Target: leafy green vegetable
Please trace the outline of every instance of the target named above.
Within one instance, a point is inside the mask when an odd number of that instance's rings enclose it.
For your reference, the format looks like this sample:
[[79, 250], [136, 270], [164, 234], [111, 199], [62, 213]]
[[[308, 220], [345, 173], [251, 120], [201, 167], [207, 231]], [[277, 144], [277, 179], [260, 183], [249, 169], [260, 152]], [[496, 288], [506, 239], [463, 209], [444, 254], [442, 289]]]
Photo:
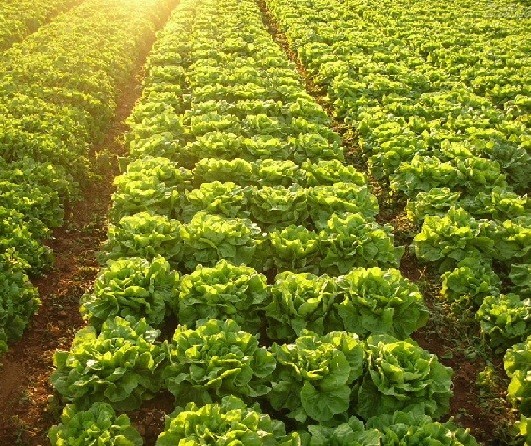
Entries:
[[368, 366], [357, 394], [357, 403], [354, 408], [354, 412], [366, 419], [376, 415], [391, 414], [398, 410], [410, 410], [417, 409], [436, 418], [448, 413], [450, 400], [452, 393], [450, 388], [452, 371], [438, 362], [437, 357], [424, 350], [411, 340], [399, 341], [388, 335], [375, 335], [367, 338], [367, 360]]
[[461, 261], [468, 257], [491, 259], [494, 251], [494, 241], [488, 234], [489, 225], [487, 221], [474, 219], [465, 210], [458, 208], [451, 208], [445, 217], [427, 216], [424, 221], [421, 232], [415, 236], [413, 243], [417, 257], [429, 261], [440, 263], [440, 270], [444, 271], [454, 268]]
[[489, 296], [484, 299], [482, 304], [476, 314], [476, 319], [479, 321], [482, 335], [488, 338], [489, 345], [497, 349], [505, 349], [517, 342], [523, 341], [530, 332], [531, 328], [531, 298], [521, 299], [517, 294], [500, 294], [502, 295]]
[[401, 445], [422, 446], [426, 445], [441, 446], [477, 446], [478, 444], [468, 429], [459, 428], [451, 421], [443, 423], [435, 422], [428, 416], [421, 413], [396, 411], [392, 414], [381, 415], [370, 419], [367, 424], [367, 428], [378, 429], [382, 434], [382, 444], [397, 446]]
[[92, 325], [99, 329], [104, 321], [110, 318], [131, 316], [137, 319], [145, 317], [148, 324], [156, 327], [161, 325], [170, 309], [178, 310], [179, 274], [171, 270], [169, 263], [162, 257], [156, 257], [151, 261], [142, 258], [132, 257], [108, 262], [107, 266], [100, 272], [94, 284], [94, 290], [82, 297], [80, 310], [84, 317]]
[[[528, 336], [524, 342], [516, 344], [505, 352], [504, 361], [504, 367], [507, 374], [511, 379], [508, 389], [508, 398], [512, 405], [520, 410], [524, 417], [531, 417], [531, 378], [530, 374], [531, 370], [531, 336]], [[524, 428], [527, 421], [523, 420]]]
[[343, 414], [349, 410], [353, 385], [362, 374], [365, 356], [363, 343], [359, 341], [357, 335], [339, 331], [320, 336], [304, 329], [294, 344], [279, 345], [274, 343], [271, 349], [277, 362], [277, 367], [274, 372], [272, 380], [272, 389], [267, 398], [275, 410], [287, 411], [287, 416], [301, 423], [305, 423], [309, 418], [319, 422], [327, 422], [333, 420], [335, 416]]
[[236, 266], [224, 260], [220, 260], [214, 267], [208, 268], [200, 266], [192, 273], [183, 277], [180, 285], [179, 308], [179, 323], [194, 328], [198, 320], [205, 319], [233, 319], [242, 329], [252, 333], [260, 332], [261, 323], [261, 312], [269, 297], [265, 276], [257, 273], [254, 269], [244, 266]]
[[18, 339], [22, 334], [28, 323], [30, 318], [36, 311], [40, 302], [38, 297], [37, 289], [33, 287], [26, 274], [26, 264], [18, 258], [14, 250], [10, 249], [6, 252], [0, 255], [0, 354], [7, 350], [7, 342], [11, 340]]
[[275, 358], [264, 348], [259, 347], [257, 337], [241, 330], [237, 323], [230, 319], [223, 321], [212, 319], [198, 323], [197, 329], [189, 329], [184, 326], [178, 326], [171, 342], [167, 346], [168, 363], [162, 375], [167, 387], [175, 396], [178, 404], [191, 401], [203, 404], [218, 400], [224, 395], [236, 395], [246, 399], [266, 395], [270, 389], [267, 384], [275, 367]]
[[263, 260], [261, 263], [265, 269], [274, 268], [277, 270], [286, 270], [300, 272], [306, 271], [311, 272], [318, 272], [320, 255], [320, 245], [321, 241], [319, 235], [312, 231], [302, 226], [296, 226], [292, 225], [280, 230], [273, 231], [268, 234], [268, 241], [271, 246], [271, 256], [266, 252], [261, 252], [259, 260]]
[[367, 269], [358, 268], [341, 277], [337, 282], [338, 291], [337, 310], [343, 322], [343, 329], [350, 332], [354, 332], [364, 337], [370, 334], [385, 333], [402, 339], [408, 337], [411, 333], [424, 325], [428, 320], [429, 313], [417, 286], [403, 277], [399, 271], [394, 269], [384, 270], [375, 267]]
[[184, 264], [187, 270], [193, 270], [200, 264], [206, 266], [214, 266], [220, 259], [225, 259], [236, 265], [249, 264], [259, 244], [261, 236], [260, 228], [247, 219], [239, 218], [230, 219], [208, 214], [204, 212], [198, 212], [192, 219], [189, 224], [183, 227], [182, 237], [184, 245], [183, 256]]
[[182, 213], [184, 221], [189, 221], [197, 212], [204, 211], [208, 213], [221, 215], [228, 218], [243, 217], [249, 217], [250, 213], [248, 209], [248, 204], [250, 191], [238, 186], [234, 183], [230, 182], [221, 183], [218, 181], [208, 183], [203, 183], [196, 189], [189, 191], [186, 195], [186, 199], [183, 205]]
[[157, 440], [156, 446], [163, 446], [206, 444], [228, 445], [255, 446], [300, 446], [300, 440], [296, 433], [286, 435], [283, 423], [272, 419], [267, 415], [262, 414], [258, 405], [251, 407], [246, 406], [244, 402], [234, 396], [226, 396], [217, 404], [207, 404], [201, 407], [193, 403], [189, 403], [184, 409], [177, 409], [166, 421], [166, 427]]
[[129, 417], [124, 414], [117, 416], [113, 408], [109, 404], [103, 403], [95, 403], [86, 411], [76, 409], [75, 405], [67, 405], [64, 409], [61, 418], [61, 423], [52, 427], [49, 431], [48, 436], [52, 446], [76, 445], [127, 446], [143, 446], [142, 436], [131, 425]]
[[310, 189], [308, 193], [308, 206], [312, 222], [316, 228], [323, 229], [327, 227], [327, 223], [332, 214], [336, 214], [343, 217], [350, 213], [359, 213], [368, 220], [372, 220], [378, 212], [378, 203], [376, 197], [369, 192], [367, 186], [360, 186], [350, 183], [345, 183], [339, 182], [329, 186], [317, 186]]
[[160, 387], [159, 373], [161, 364], [165, 356], [163, 349], [154, 342], [160, 333], [148, 326], [144, 318], [137, 322], [129, 316], [125, 319], [117, 317], [104, 322], [99, 336], [94, 328], [89, 326], [78, 331], [69, 351], [58, 350], [54, 356], [54, 364], [56, 368], [51, 377], [51, 382], [60, 394], [68, 401], [76, 403], [80, 408], [87, 408], [91, 403], [100, 401], [109, 403], [117, 410], [132, 410], [139, 407], [142, 401], [152, 398]]
[[287, 271], [276, 276], [275, 283], [270, 287], [271, 302], [265, 309], [267, 321], [267, 333], [270, 338], [286, 342], [292, 341], [301, 334], [302, 330], [306, 329], [322, 336], [327, 332], [342, 329], [343, 325], [337, 316], [332, 310], [337, 294], [337, 286], [334, 279], [327, 276], [318, 276], [308, 273], [295, 273]]
[[362, 421], [355, 417], [351, 417], [348, 421], [335, 427], [330, 427], [325, 424], [315, 425], [310, 425], [308, 428], [309, 433], [304, 432], [300, 433], [304, 444], [310, 446], [381, 446], [381, 433], [376, 429], [366, 429]]
[[501, 283], [500, 279], [490, 266], [484, 265], [479, 259], [472, 257], [467, 257], [457, 264], [457, 266], [454, 270], [445, 272], [442, 276], [442, 287], [440, 293], [442, 297], [450, 302], [456, 303], [462, 305], [466, 308], [478, 308], [482, 303], [485, 297], [500, 295]]
[[183, 227], [177, 220], [170, 219], [164, 216], [154, 215], [147, 212], [141, 212], [136, 214], [121, 218], [118, 223], [109, 226], [108, 239], [104, 247], [104, 251], [101, 256], [102, 260], [117, 259], [124, 257], [142, 257], [148, 259], [152, 259], [159, 255], [164, 256], [174, 267], [183, 257]]
[[320, 249], [323, 258], [319, 266], [321, 271], [334, 275], [343, 274], [356, 266], [398, 266], [399, 260], [403, 253], [403, 248], [398, 248], [393, 246], [392, 230], [390, 226], [380, 226], [375, 222], [367, 221], [360, 213], [355, 214], [348, 214], [343, 218], [335, 214], [328, 220], [327, 227], [320, 234], [321, 240]]

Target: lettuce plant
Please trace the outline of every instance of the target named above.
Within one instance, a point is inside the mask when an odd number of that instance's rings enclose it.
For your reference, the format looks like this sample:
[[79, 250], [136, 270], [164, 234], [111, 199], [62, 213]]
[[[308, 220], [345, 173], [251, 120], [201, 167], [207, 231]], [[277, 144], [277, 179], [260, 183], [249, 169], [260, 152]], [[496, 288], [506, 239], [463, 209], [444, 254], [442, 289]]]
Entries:
[[308, 206], [312, 222], [316, 228], [323, 229], [327, 227], [327, 223], [332, 214], [336, 214], [343, 217], [347, 214], [352, 213], [359, 213], [370, 221], [378, 212], [378, 203], [376, 197], [372, 195], [366, 185], [360, 186], [354, 184], [338, 182], [333, 185], [327, 186], [316, 186], [308, 190]]
[[237, 265], [242, 264], [249, 264], [262, 237], [260, 228], [247, 219], [239, 218], [230, 219], [208, 214], [204, 212], [198, 212], [184, 228], [182, 237], [184, 245], [183, 257], [186, 270], [193, 270], [200, 264], [204, 266], [214, 266], [220, 259], [225, 259]]
[[462, 208], [451, 208], [445, 216], [427, 216], [422, 226], [421, 232], [415, 236], [413, 245], [417, 257], [427, 261], [439, 263], [441, 272], [454, 268], [461, 261], [468, 257], [484, 258], [486, 262], [492, 257], [495, 245], [494, 240], [488, 235], [489, 227], [488, 221], [475, 219]]
[[212, 319], [198, 323], [197, 329], [189, 329], [184, 326], [178, 326], [171, 342], [166, 346], [168, 362], [162, 375], [167, 387], [175, 396], [178, 404], [191, 401], [203, 404], [218, 400], [224, 395], [236, 395], [245, 399], [257, 397], [268, 393], [270, 389], [267, 384], [275, 367], [275, 358], [264, 348], [259, 347], [257, 337], [241, 330], [237, 323], [230, 319], [223, 321]]
[[277, 362], [277, 367], [274, 372], [272, 380], [272, 390], [267, 396], [274, 409], [284, 411], [288, 417], [302, 423], [310, 419], [320, 422], [327, 422], [333, 420], [335, 416], [343, 414], [349, 410], [353, 387], [363, 370], [365, 356], [363, 343], [359, 341], [357, 335], [339, 331], [320, 336], [304, 329], [294, 343], [282, 345], [273, 344], [271, 350]]
[[246, 266], [236, 266], [225, 260], [221, 260], [213, 267], [209, 268], [200, 266], [192, 273], [183, 277], [180, 285], [179, 308], [179, 323], [193, 328], [200, 319], [233, 319], [242, 329], [252, 333], [260, 332], [261, 323], [261, 312], [268, 299], [269, 295], [265, 276]]
[[403, 248], [398, 248], [393, 245], [392, 229], [389, 225], [382, 226], [372, 221], [367, 221], [365, 217], [358, 213], [356, 214], [347, 214], [344, 218], [335, 214], [331, 216], [327, 223], [327, 228], [320, 232], [321, 241], [320, 250], [323, 258], [319, 266], [322, 271], [333, 275], [344, 274], [354, 267], [363, 266], [398, 266], [399, 260], [403, 253]]
[[339, 278], [337, 285], [338, 289], [337, 310], [343, 323], [343, 329], [365, 337], [370, 334], [384, 333], [403, 339], [422, 326], [428, 321], [429, 313], [422, 296], [415, 284], [404, 278], [398, 270], [394, 269], [383, 270], [376, 267], [366, 269], [358, 268]]
[[521, 413], [520, 421], [515, 424], [520, 434], [528, 444], [531, 440], [531, 335], [523, 342], [515, 345], [506, 352], [504, 359], [504, 366], [507, 374], [511, 380], [507, 390], [507, 396], [513, 407], [517, 408]]
[[0, 255], [0, 354], [7, 350], [7, 342], [19, 338], [22, 334], [28, 323], [30, 318], [36, 311], [40, 303], [37, 290], [31, 283], [26, 273], [25, 262], [18, 259], [13, 248]]
[[80, 407], [88, 407], [91, 403], [100, 401], [109, 403], [117, 410], [132, 410], [139, 407], [142, 401], [152, 398], [160, 387], [159, 371], [164, 357], [164, 350], [155, 341], [159, 335], [158, 331], [151, 328], [144, 319], [136, 321], [130, 317], [124, 319], [117, 317], [104, 322], [99, 336], [93, 326], [89, 326], [78, 331], [72, 344], [70, 351], [57, 351], [54, 356], [54, 364], [56, 368], [51, 377], [51, 382], [59, 393], [68, 401], [76, 403]]
[[302, 226], [297, 226], [291, 225], [281, 230], [273, 231], [268, 234], [268, 241], [271, 247], [271, 253], [270, 257], [261, 255], [264, 260], [263, 264], [265, 269], [274, 268], [278, 271], [287, 270], [299, 272], [308, 272], [315, 273], [319, 271], [320, 245], [321, 241], [319, 235], [312, 231]]
[[[19, 258], [24, 261], [32, 273], [36, 274], [41, 272], [52, 262], [52, 253], [50, 249], [42, 244], [37, 240], [35, 235], [30, 232], [28, 224], [25, 220], [24, 215], [17, 211], [0, 205], [0, 248], [1, 252], [6, 252], [11, 249], [15, 249]], [[42, 237], [46, 234], [39, 234]]]
[[343, 325], [336, 314], [334, 319], [333, 307], [337, 293], [335, 280], [327, 276], [318, 276], [308, 273], [295, 273], [288, 271], [276, 275], [275, 283], [270, 287], [271, 302], [265, 309], [268, 336], [272, 339], [288, 342], [295, 340], [305, 328], [319, 335], [323, 335], [330, 331], [343, 329]]
[[513, 285], [512, 291], [518, 293], [521, 297], [526, 298], [531, 298], [531, 263], [527, 263], [525, 264], [513, 264], [510, 271], [509, 278]]
[[308, 217], [307, 195], [306, 190], [297, 185], [293, 185], [289, 188], [278, 186], [274, 187], [266, 186], [259, 188], [253, 188], [250, 200], [250, 209], [253, 219], [262, 227], [269, 230], [299, 224], [304, 224]]
[[141, 212], [133, 215], [122, 217], [117, 224], [109, 226], [108, 239], [100, 260], [116, 259], [124, 257], [142, 257], [148, 259], [152, 259], [158, 255], [163, 255], [174, 267], [182, 258], [183, 245], [182, 236], [182, 225], [176, 220], [170, 219], [164, 216], [154, 215], [147, 212]]
[[442, 287], [440, 293], [441, 297], [448, 301], [459, 305], [463, 305], [467, 308], [478, 308], [482, 303], [485, 297], [493, 295], [499, 295], [501, 286], [500, 279], [490, 266], [483, 264], [479, 259], [472, 257], [467, 257], [457, 264], [456, 268], [450, 271], [445, 272], [442, 276]]
[[112, 406], [106, 403], [96, 402], [87, 410], [78, 410], [75, 405], [67, 405], [63, 411], [60, 424], [52, 426], [48, 433], [49, 438], [52, 446], [64, 446], [68, 445], [75, 446], [93, 445], [110, 446], [143, 446], [143, 441], [141, 436], [131, 424], [129, 417], [124, 414], [117, 416]]
[[339, 182], [349, 183], [359, 186], [365, 186], [367, 181], [364, 174], [358, 171], [351, 165], [347, 165], [336, 159], [337, 160], [332, 160], [316, 162], [306, 161], [302, 163], [302, 167], [306, 172], [306, 186], [332, 185]]
[[80, 310], [84, 317], [92, 325], [99, 329], [104, 321], [110, 318], [131, 316], [138, 320], [144, 316], [148, 324], [155, 327], [160, 326], [171, 309], [178, 310], [179, 278], [178, 272], [172, 271], [167, 260], [159, 256], [150, 261], [139, 257], [125, 258], [108, 262], [107, 266], [101, 270], [95, 282], [93, 291], [82, 297]]
[[457, 426], [451, 421], [443, 423], [433, 421], [431, 417], [421, 413], [396, 411], [392, 414], [386, 414], [371, 418], [367, 423], [367, 429], [377, 429], [381, 434], [381, 444], [392, 446], [399, 446], [403, 445], [414, 446], [423, 446], [427, 445], [438, 446], [479, 446], [475, 439], [470, 433], [468, 429], [464, 429]]
[[233, 182], [241, 185], [253, 183], [254, 174], [253, 170], [254, 168], [253, 164], [240, 158], [236, 158], [232, 160], [226, 160], [214, 158], [202, 158], [195, 166], [193, 172], [194, 178], [194, 182], [198, 187], [201, 183], [218, 181], [221, 182]]
[[486, 337], [490, 346], [496, 349], [504, 349], [508, 348], [515, 343], [523, 341], [531, 329], [531, 298], [521, 299], [517, 294], [503, 294], [499, 295], [486, 297], [476, 314], [476, 319], [479, 321], [482, 335]]
[[504, 367], [507, 374], [511, 380], [508, 389], [508, 399], [515, 408], [518, 408], [524, 417], [531, 417], [531, 336], [530, 334], [524, 342], [516, 344], [506, 351], [504, 358]]
[[305, 446], [381, 446], [381, 432], [374, 428], [367, 429], [362, 421], [352, 415], [347, 421], [335, 426], [329, 426], [325, 423], [321, 424], [308, 426], [308, 432], [300, 432], [301, 437]]
[[232, 182], [223, 182], [216, 181], [214, 182], [201, 184], [198, 188], [187, 192], [185, 202], [183, 205], [182, 213], [184, 221], [190, 221], [195, 214], [200, 211], [204, 211], [211, 214], [221, 215], [228, 218], [241, 217], [249, 217], [250, 213], [247, 209], [248, 203], [249, 191], [239, 186]]
[[193, 402], [188, 404], [184, 409], [179, 408], [167, 418], [165, 430], [161, 433], [155, 446], [163, 446], [207, 444], [225, 445], [258, 446], [300, 446], [300, 441], [296, 432], [286, 435], [283, 423], [272, 419], [268, 415], [262, 414], [258, 405], [247, 407], [244, 402], [235, 396], [226, 396], [217, 404], [207, 404], [203, 406], [198, 406]]
[[411, 340], [399, 341], [389, 335], [375, 335], [369, 337], [366, 342], [367, 348], [367, 362], [368, 366], [357, 394], [357, 403], [354, 408], [355, 413], [366, 419], [377, 415], [390, 414], [398, 410], [411, 410], [416, 408], [435, 418], [442, 416], [448, 412], [451, 395], [451, 382], [452, 370], [440, 364], [435, 355], [428, 353]]

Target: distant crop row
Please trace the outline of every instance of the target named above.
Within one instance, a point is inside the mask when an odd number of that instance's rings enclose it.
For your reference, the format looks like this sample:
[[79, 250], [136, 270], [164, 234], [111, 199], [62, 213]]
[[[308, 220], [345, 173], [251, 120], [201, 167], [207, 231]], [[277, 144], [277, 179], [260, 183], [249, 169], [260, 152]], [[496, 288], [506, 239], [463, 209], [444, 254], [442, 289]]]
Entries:
[[[435, 264], [443, 274], [441, 297], [475, 312], [483, 335], [490, 346], [503, 351], [518, 341], [518, 349], [526, 348], [526, 340], [531, 333], [531, 202], [528, 196], [531, 160], [529, 122], [530, 111], [529, 42], [526, 31], [531, 23], [528, 8], [515, 2], [473, 4], [454, 2], [443, 6], [430, 2], [376, 2], [324, 0], [294, 2], [283, 0], [271, 0], [266, 2], [293, 49], [318, 85], [326, 90], [335, 114], [359, 135], [361, 155], [368, 163], [370, 175], [388, 184], [393, 196], [407, 199], [406, 213], [413, 224], [421, 225], [412, 245], [418, 258]], [[529, 418], [529, 380], [511, 366], [507, 370], [519, 384], [511, 384], [509, 399]], [[525, 436], [528, 422], [524, 420], [520, 426]]]
[[6, 351], [7, 342], [20, 336], [38, 304], [37, 292], [29, 283], [27, 274], [38, 275], [50, 265], [52, 253], [42, 242], [50, 235], [50, 228], [59, 227], [63, 221], [65, 204], [75, 198], [79, 185], [89, 174], [88, 158], [89, 146], [100, 139], [115, 111], [117, 94], [132, 69], [140, 48], [153, 30], [157, 16], [172, 2], [156, 0], [132, 6], [121, 1], [89, 0], [54, 21], [3, 54], [0, 60], [0, 288], [0, 351]]
[[73, 6], [81, 2], [80, 0], [3, 0], [0, 6], [0, 51], [4, 51], [10, 47], [16, 42], [23, 40], [26, 36], [36, 31], [55, 16], [59, 13], [66, 11]]
[[[81, 311], [91, 325], [78, 333], [70, 350], [57, 352], [52, 382], [68, 403], [60, 424], [49, 431], [52, 443], [124, 438], [134, 445], [143, 443], [126, 416], [114, 412], [135, 409], [162, 390], [169, 390], [174, 396], [177, 409], [168, 419], [157, 445], [211, 442], [252, 445], [389, 444], [396, 438], [408, 438], [412, 443], [433, 439], [447, 445], [476, 445], [469, 433], [453, 424], [433, 421], [448, 412], [452, 371], [406, 336], [426, 322], [427, 312], [418, 289], [396, 270], [378, 268], [396, 265], [401, 254], [388, 228], [375, 222], [376, 204], [362, 175], [342, 164], [343, 151], [325, 113], [305, 91], [295, 69], [265, 29], [259, 9], [253, 0], [182, 0], [161, 34], [149, 59], [142, 99], [132, 114], [128, 139], [132, 157], [126, 172], [117, 178], [108, 241], [101, 256], [105, 263], [92, 292], [83, 297]], [[159, 328], [167, 328], [173, 317], [179, 323], [170, 339], [161, 338]], [[80, 423], [90, 423], [91, 432], [79, 428]], [[288, 421], [292, 432], [287, 433], [283, 421]]]

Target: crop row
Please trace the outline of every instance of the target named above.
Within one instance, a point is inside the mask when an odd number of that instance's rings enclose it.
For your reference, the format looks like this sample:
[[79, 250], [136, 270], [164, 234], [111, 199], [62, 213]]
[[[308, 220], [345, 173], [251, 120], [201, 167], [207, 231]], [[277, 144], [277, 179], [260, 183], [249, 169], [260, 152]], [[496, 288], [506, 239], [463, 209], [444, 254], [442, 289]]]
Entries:
[[[327, 0], [292, 2], [281, 0], [271, 0], [266, 2], [273, 16], [313, 78], [326, 90], [333, 103], [334, 112], [359, 134], [362, 154], [368, 161], [370, 173], [379, 179], [388, 179], [391, 191], [398, 196], [407, 198], [406, 214], [413, 223], [423, 225], [412, 242], [417, 258], [435, 264], [443, 274], [441, 296], [462, 308], [473, 311], [488, 344], [494, 349], [504, 350], [517, 342], [524, 342], [531, 331], [531, 238], [530, 199], [517, 193], [529, 190], [529, 138], [527, 101], [529, 84], [525, 70], [503, 80], [505, 69], [491, 71], [492, 82], [501, 87], [487, 91], [482, 77], [476, 85], [458, 77], [459, 64], [447, 75], [448, 65], [459, 60], [457, 45], [459, 24], [454, 27], [449, 18], [462, 9], [457, 5], [445, 12], [429, 1], [423, 6], [404, 2], [373, 9], [362, 2]], [[502, 20], [486, 30], [500, 36], [489, 44], [497, 50], [477, 55], [470, 49], [470, 57], [496, 57], [500, 66], [513, 72], [513, 62], [525, 46], [524, 28], [529, 19], [523, 18], [509, 31], [520, 45], [508, 46], [502, 38], [507, 22]], [[426, 13], [434, 11], [433, 23], [444, 22], [442, 37], [435, 34], [430, 38], [418, 33]], [[531, 415], [521, 399], [512, 398], [527, 416]], [[511, 113], [513, 99], [524, 107], [517, 113]], [[394, 11], [388, 26], [381, 24], [389, 10]], [[432, 65], [444, 55], [449, 58], [437, 68]], [[497, 94], [503, 89], [509, 94], [505, 103]], [[486, 21], [479, 20], [477, 27], [487, 27]], [[407, 15], [407, 20], [394, 20]]]
[[41, 26], [45, 24], [58, 14], [67, 10], [81, 1], [79, 0], [50, 0], [46, 1], [24, 0], [4, 0], [0, 5], [0, 51], [4, 51], [10, 47], [16, 42], [23, 40], [26, 36], [36, 31]]
[[346, 2], [351, 11], [372, 27], [380, 29], [373, 44], [383, 48], [388, 44], [392, 45], [396, 61], [416, 55], [434, 67], [444, 70], [447, 79], [464, 82], [477, 95], [489, 99], [492, 104], [504, 111], [508, 118], [515, 118], [528, 125], [529, 121], [531, 86], [529, 46], [527, 35], [531, 20], [529, 6], [517, 1], [452, 1], [442, 5], [427, 0], [413, 3], [407, 0], [396, 2], [381, 0], [374, 2], [350, 0]]
[[[133, 444], [143, 444], [127, 417], [114, 412], [136, 408], [162, 390], [173, 392], [177, 409], [169, 418], [157, 445], [210, 441], [244, 444], [388, 444], [398, 437], [420, 442], [433, 437], [445, 444], [476, 445], [474, 438], [453, 424], [432, 421], [448, 412], [451, 371], [409, 339], [399, 340], [426, 322], [427, 313], [417, 288], [394, 269], [382, 270], [378, 266], [395, 265], [402, 251], [394, 247], [389, 229], [374, 222], [376, 204], [360, 174], [342, 165], [342, 147], [325, 113], [304, 90], [295, 69], [265, 29], [259, 9], [253, 0], [182, 0], [161, 34], [150, 57], [142, 99], [131, 115], [129, 141], [131, 160], [126, 173], [117, 179], [108, 240], [101, 258], [106, 262], [91, 293], [83, 297], [81, 311], [91, 325], [78, 333], [70, 350], [57, 352], [52, 382], [68, 403], [60, 424], [49, 431], [53, 445], [66, 440], [124, 436]], [[173, 317], [179, 323], [170, 340], [162, 338], [157, 328], [166, 328]], [[284, 424], [261, 412], [290, 422], [292, 433], [286, 434]], [[91, 433], [79, 429], [80, 422], [91, 424]], [[304, 271], [323, 272], [322, 268], [334, 275], [316, 275]]]
[[63, 221], [65, 204], [75, 197], [80, 182], [88, 176], [88, 154], [90, 144], [100, 138], [116, 107], [115, 100], [120, 88], [128, 77], [142, 45], [154, 30], [154, 22], [171, 2], [155, 0], [132, 6], [122, 1], [90, 0], [71, 10], [3, 54], [0, 63], [0, 285], [0, 351], [7, 349], [7, 341], [19, 337], [38, 304], [37, 293], [28, 280], [27, 274], [37, 275], [49, 266], [52, 256], [51, 251], [41, 243], [49, 236], [50, 228], [59, 227]]

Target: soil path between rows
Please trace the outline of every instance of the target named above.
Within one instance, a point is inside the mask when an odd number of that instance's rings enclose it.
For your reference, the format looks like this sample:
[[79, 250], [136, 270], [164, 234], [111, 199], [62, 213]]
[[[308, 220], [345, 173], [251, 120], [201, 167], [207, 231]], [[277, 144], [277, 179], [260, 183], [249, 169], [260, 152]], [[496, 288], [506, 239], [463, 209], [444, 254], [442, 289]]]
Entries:
[[20, 340], [10, 345], [8, 351], [0, 360], [0, 445], [15, 445], [40, 446], [48, 444], [47, 431], [59, 418], [62, 407], [49, 381], [53, 368], [53, 354], [58, 349], [69, 349], [75, 334], [84, 324], [79, 312], [79, 298], [91, 289], [99, 268], [96, 258], [97, 253], [107, 234], [107, 216], [113, 191], [113, 179], [118, 173], [118, 158], [124, 155], [123, 135], [126, 129], [125, 121], [140, 95], [146, 57], [154, 41], [154, 36], [144, 47], [130, 79], [118, 99], [116, 116], [102, 142], [92, 149], [91, 159], [94, 176], [83, 188], [80, 199], [67, 209], [65, 226], [53, 231], [53, 237], [45, 243], [53, 249], [55, 260], [53, 268], [44, 276], [32, 281], [39, 291], [42, 305]]

